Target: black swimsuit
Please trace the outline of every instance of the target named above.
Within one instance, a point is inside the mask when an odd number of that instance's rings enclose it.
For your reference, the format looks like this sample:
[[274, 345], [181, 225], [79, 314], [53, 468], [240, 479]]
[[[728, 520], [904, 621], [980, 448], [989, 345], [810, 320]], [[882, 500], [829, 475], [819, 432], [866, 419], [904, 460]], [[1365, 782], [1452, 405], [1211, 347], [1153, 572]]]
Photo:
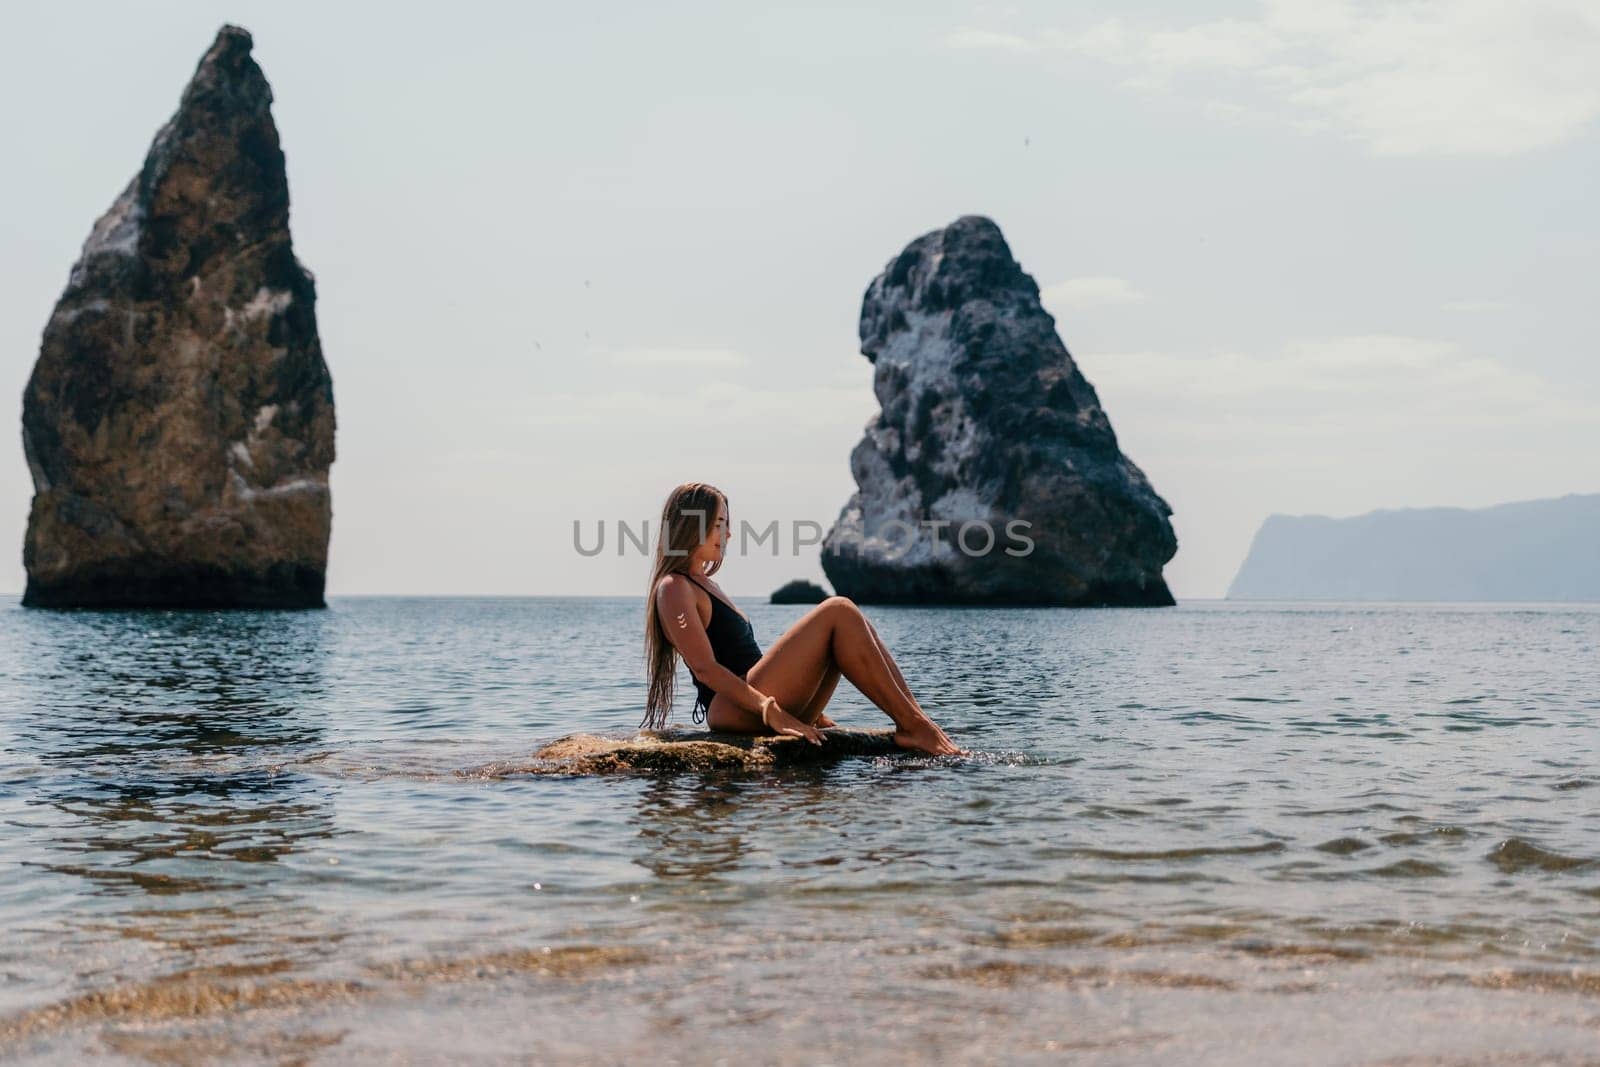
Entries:
[[[716, 662], [743, 678], [764, 653], [755, 638], [751, 622], [696, 580], [696, 584], [705, 589], [712, 601], [712, 615], [706, 631]], [[695, 677], [697, 699], [692, 715], [694, 723], [704, 722], [715, 691]], [[694, 575], [685, 575], [694, 580]]]

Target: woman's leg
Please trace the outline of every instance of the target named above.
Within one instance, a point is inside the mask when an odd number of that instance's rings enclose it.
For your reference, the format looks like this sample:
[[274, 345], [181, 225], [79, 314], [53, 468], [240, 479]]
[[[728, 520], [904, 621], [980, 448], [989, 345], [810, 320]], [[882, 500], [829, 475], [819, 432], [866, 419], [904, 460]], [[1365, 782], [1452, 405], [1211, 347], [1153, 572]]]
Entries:
[[921, 711], [920, 703], [915, 700], [906, 681], [895, 660], [889, 652], [871, 622], [862, 617], [867, 623], [868, 629], [899, 687], [908, 699]]
[[[830, 661], [829, 666], [815, 693], [796, 717], [807, 723], [821, 728], [835, 725], [823, 712], [833, 694], [841, 674], [838, 665]], [[920, 704], [915, 700], [896, 662], [885, 646], [870, 620], [866, 620], [871, 634], [901, 691], [920, 709]]]
[[[836, 595], [811, 609], [775, 642], [746, 675], [751, 686], [775, 698], [785, 710], [804, 709], [816, 697], [832, 666], [896, 723], [896, 742], [933, 753], [959, 751], [943, 732], [929, 720], [906, 689], [896, 667], [882, 649], [874, 631], [853, 601]], [[756, 715], [742, 711], [718, 694], [707, 715], [711, 729], [766, 732]]]
[[830, 662], [814, 693], [796, 717], [809, 724], [818, 726], [833, 725], [831, 720], [827, 720], [823, 713], [835, 690], [842, 673], [837, 664]]

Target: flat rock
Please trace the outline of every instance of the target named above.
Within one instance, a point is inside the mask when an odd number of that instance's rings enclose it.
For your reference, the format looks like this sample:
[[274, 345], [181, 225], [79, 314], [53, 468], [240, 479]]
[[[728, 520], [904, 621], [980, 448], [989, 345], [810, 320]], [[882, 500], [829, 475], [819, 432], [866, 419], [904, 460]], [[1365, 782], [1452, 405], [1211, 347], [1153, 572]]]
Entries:
[[245, 30], [225, 25], [199, 63], [174, 115], [156, 134], [142, 167], [93, 228], [43, 334], [41, 349], [23, 397], [23, 443], [35, 490], [23, 552], [27, 578], [24, 605], [56, 607], [321, 607], [331, 524], [328, 472], [334, 457], [335, 423], [331, 380], [317, 333], [314, 281], [292, 252], [285, 160], [270, 110], [272, 95]]
[[864, 296], [859, 329], [862, 353], [874, 366], [873, 389], [881, 407], [850, 456], [857, 488], [824, 541], [821, 563], [836, 593], [864, 603], [1091, 605], [1169, 605], [1174, 602], [1161, 572], [1178, 548], [1167, 505], [1137, 466], [1120, 451], [1108, 417], [1060, 338], [1033, 279], [1020, 268], [994, 221], [967, 215], [912, 242], [872, 281]]
[[892, 730], [869, 730], [835, 727], [822, 730], [823, 742], [819, 747], [802, 738], [785, 735], [750, 735], [703, 731], [638, 731], [624, 735], [575, 734], [547, 744], [525, 760], [499, 761], [457, 773], [465, 777], [498, 777], [529, 774], [573, 774], [586, 775], [640, 772], [687, 772], [721, 770], [754, 770], [827, 762], [849, 757], [903, 755], [909, 751], [893, 743]]

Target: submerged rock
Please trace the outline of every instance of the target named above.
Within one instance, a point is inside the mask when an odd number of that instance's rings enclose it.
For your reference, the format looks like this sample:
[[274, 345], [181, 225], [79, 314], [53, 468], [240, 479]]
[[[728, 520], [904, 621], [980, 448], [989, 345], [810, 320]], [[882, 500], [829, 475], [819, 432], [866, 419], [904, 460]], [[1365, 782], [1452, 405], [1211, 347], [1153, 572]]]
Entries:
[[835, 727], [821, 730], [823, 745], [788, 735], [749, 735], [702, 731], [642, 731], [618, 737], [576, 733], [538, 749], [529, 760], [496, 762], [459, 773], [469, 777], [498, 777], [521, 774], [597, 774], [641, 772], [686, 772], [720, 770], [755, 770], [829, 761], [852, 756], [904, 755], [909, 751], [895, 744], [892, 729], [868, 730]]
[[871, 283], [864, 297], [860, 323], [861, 352], [874, 364], [874, 390], [881, 406], [850, 458], [857, 488], [823, 543], [822, 565], [837, 594], [865, 603], [938, 603], [1171, 605], [1161, 568], [1177, 552], [1169, 507], [1134, 464], [1121, 453], [1107, 416], [1055, 330], [1055, 321], [1041, 306], [1038, 287], [1014, 259], [998, 227], [986, 217], [967, 216], [915, 240]]
[[35, 489], [23, 553], [28, 580], [24, 604], [42, 606], [322, 606], [331, 521], [328, 473], [334, 458], [335, 421], [331, 381], [316, 329], [314, 281], [292, 253], [285, 161], [270, 111], [272, 96], [244, 30], [226, 25], [202, 59], [172, 118], [157, 133], [142, 168], [93, 228], [50, 320], [23, 401], [23, 442]]
[[785, 584], [771, 594], [770, 604], [817, 604], [827, 599], [829, 595], [823, 587], [807, 580], [797, 579]]

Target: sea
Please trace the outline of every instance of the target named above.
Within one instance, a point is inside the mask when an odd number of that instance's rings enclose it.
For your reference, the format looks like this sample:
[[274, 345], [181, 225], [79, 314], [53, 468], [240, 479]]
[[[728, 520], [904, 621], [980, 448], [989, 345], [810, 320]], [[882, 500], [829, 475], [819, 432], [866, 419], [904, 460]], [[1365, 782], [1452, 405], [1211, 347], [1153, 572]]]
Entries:
[[[46, 611], [0, 606], [0, 1060], [56, 1063], [796, 1063], [1390, 1064], [1595, 1063], [1600, 1052], [1600, 605], [1185, 602], [1168, 609], [865, 608], [924, 709], [970, 754], [875, 756], [780, 770], [593, 776], [485, 772], [573, 732], [631, 734], [644, 716], [642, 598], [335, 598], [316, 611]], [[810, 609], [736, 597], [764, 648]], [[827, 711], [842, 727], [887, 728], [890, 720], [844, 680]], [[675, 724], [689, 730], [693, 688], [681, 666]]]

